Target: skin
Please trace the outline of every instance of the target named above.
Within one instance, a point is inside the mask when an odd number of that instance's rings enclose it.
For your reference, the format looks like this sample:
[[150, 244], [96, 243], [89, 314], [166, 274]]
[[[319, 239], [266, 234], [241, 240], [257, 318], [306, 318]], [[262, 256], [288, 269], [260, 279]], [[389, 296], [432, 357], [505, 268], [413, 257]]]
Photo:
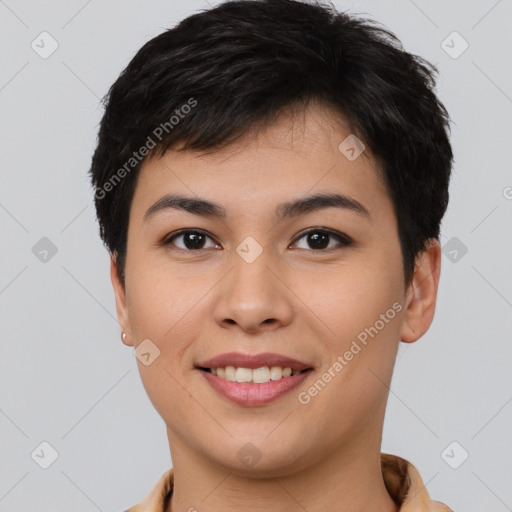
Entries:
[[[271, 125], [226, 148], [214, 152], [170, 151], [160, 158], [147, 159], [143, 165], [131, 207], [128, 234], [125, 286], [119, 280], [114, 254], [110, 264], [119, 323], [127, 335], [124, 344], [135, 347], [148, 337], [161, 352], [149, 367], [137, 360], [142, 381], [153, 405], [165, 421], [175, 475], [173, 497], [166, 512], [203, 511], [214, 512], [237, 511], [310, 512], [337, 511], [396, 512], [398, 508], [384, 486], [379, 459], [385, 408], [399, 341], [414, 342], [427, 331], [433, 319], [440, 272], [440, 245], [435, 239], [417, 258], [413, 282], [405, 288], [397, 223], [389, 193], [381, 180], [378, 165], [368, 149], [358, 158], [350, 162], [337, 147], [351, 132], [346, 122], [327, 108], [313, 102], [298, 119], [285, 111]], [[277, 352], [309, 363], [315, 369], [299, 387], [265, 406], [245, 407], [232, 403], [212, 389], [194, 365], [200, 361], [231, 350], [248, 353]], [[331, 207], [275, 223], [274, 210], [278, 203], [320, 192], [347, 194], [363, 204], [371, 213], [370, 219], [349, 210]], [[346, 352], [359, 333], [376, 322], [396, 301], [403, 307], [306, 406], [298, 402], [298, 393], [307, 389]], [[220, 221], [171, 208], [143, 221], [145, 211], [167, 192], [214, 200], [225, 208], [228, 216]], [[354, 243], [346, 247], [332, 236], [321, 250], [300, 233], [309, 228], [327, 228], [349, 236]], [[187, 249], [185, 235], [164, 246], [171, 233], [187, 228], [207, 231], [202, 250]], [[264, 250], [250, 265], [236, 253], [237, 246], [250, 235]], [[236, 455], [248, 441], [256, 446], [262, 458], [252, 467], [246, 467]]]

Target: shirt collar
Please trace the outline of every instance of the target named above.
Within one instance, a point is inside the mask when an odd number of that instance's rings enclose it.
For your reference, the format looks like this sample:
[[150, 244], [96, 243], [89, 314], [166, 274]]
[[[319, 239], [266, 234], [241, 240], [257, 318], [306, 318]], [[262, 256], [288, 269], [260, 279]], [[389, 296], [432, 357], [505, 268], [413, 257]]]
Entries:
[[400, 507], [399, 512], [453, 512], [450, 508], [439, 502], [431, 500], [429, 495], [418, 471], [413, 464], [402, 458], [391, 454], [381, 453], [381, 463], [383, 478], [388, 492], [394, 500]]
[[[399, 512], [453, 512], [449, 507], [431, 499], [416, 468], [408, 461], [400, 457], [391, 454], [381, 453], [381, 464], [383, 477], [387, 490], [396, 503], [400, 506]], [[164, 473], [142, 502], [124, 512], [164, 512], [172, 493], [174, 476], [172, 467]]]

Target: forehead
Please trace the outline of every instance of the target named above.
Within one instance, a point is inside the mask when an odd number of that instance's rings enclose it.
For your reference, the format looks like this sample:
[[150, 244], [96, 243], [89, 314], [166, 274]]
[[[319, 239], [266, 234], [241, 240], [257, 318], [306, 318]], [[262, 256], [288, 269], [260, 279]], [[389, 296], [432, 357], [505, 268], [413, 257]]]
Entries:
[[[319, 104], [313, 104], [301, 112], [284, 111], [269, 125], [252, 130], [236, 142], [219, 150], [198, 151], [171, 149], [162, 157], [153, 157], [146, 160], [141, 169], [132, 207], [138, 211], [137, 216], [144, 215], [143, 207], [148, 208], [165, 194], [177, 193], [208, 198], [217, 203], [223, 203], [227, 212], [245, 210], [258, 211], [298, 196], [320, 193], [336, 192], [351, 196], [363, 204], [369, 211], [390, 208], [390, 200], [377, 163], [367, 147], [356, 159], [352, 158], [354, 153], [346, 152], [347, 144], [354, 146], [354, 137], [347, 122], [331, 110]], [[358, 153], [362, 146], [355, 146]]]

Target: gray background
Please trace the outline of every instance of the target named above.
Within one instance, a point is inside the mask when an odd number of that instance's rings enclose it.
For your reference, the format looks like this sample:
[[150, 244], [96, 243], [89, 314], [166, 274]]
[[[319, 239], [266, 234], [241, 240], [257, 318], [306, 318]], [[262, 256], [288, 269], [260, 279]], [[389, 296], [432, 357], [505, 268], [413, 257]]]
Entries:
[[[201, 8], [209, 7], [204, 0], [170, 1], [46, 1], [0, 0], [0, 134], [1, 154], [0, 229], [2, 240], [0, 256], [0, 511], [120, 511], [141, 501], [171, 463], [164, 424], [145, 395], [132, 350], [120, 342], [108, 269], [108, 254], [100, 242], [87, 175], [101, 113], [100, 98], [144, 42]], [[510, 367], [512, 352], [512, 176], [510, 162], [512, 91], [510, 60], [512, 1], [397, 1], [335, 2], [338, 8], [370, 15], [396, 33], [408, 51], [419, 54], [439, 67], [438, 93], [454, 120], [452, 140], [455, 156], [450, 205], [442, 226], [443, 264], [437, 310], [431, 330], [415, 344], [401, 346], [392, 384], [384, 431], [383, 451], [400, 455], [415, 463], [432, 497], [446, 503], [459, 512], [512, 510], [512, 392]], [[60, 47], [45, 60], [30, 46], [43, 30], [49, 32]], [[444, 50], [441, 43], [456, 30], [470, 47], [455, 59]], [[39, 466], [45, 457], [30, 456], [46, 440], [58, 453], [58, 458], [47, 470]], [[45, 256], [32, 249], [45, 236], [58, 250]], [[463, 40], [454, 35], [446, 41], [453, 55], [462, 49]], [[465, 449], [470, 457], [455, 470], [463, 459]]]

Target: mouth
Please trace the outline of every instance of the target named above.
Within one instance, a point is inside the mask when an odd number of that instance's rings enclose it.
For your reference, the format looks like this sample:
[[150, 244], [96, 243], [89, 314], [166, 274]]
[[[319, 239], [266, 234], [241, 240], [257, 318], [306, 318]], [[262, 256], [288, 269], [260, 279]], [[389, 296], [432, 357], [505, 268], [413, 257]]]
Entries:
[[293, 377], [313, 369], [312, 365], [305, 362], [276, 353], [245, 354], [241, 352], [231, 352], [222, 354], [196, 364], [196, 368], [202, 371], [207, 372], [220, 378], [232, 382], [260, 384]]
[[286, 394], [305, 380], [314, 371], [314, 367], [310, 364], [277, 354], [268, 353], [255, 355], [250, 355], [239, 353], [229, 353], [220, 355], [195, 365], [196, 370], [200, 373], [213, 390], [217, 392], [221, 397], [242, 406], [257, 406], [264, 405]]
[[243, 367], [236, 367], [229, 365], [230, 366], [213, 368], [203, 367], [198, 367], [199, 370], [209, 373], [221, 379], [232, 382], [258, 384], [263, 384], [273, 381], [277, 381], [302, 374], [310, 371], [314, 368], [308, 368], [301, 370], [295, 370], [290, 367], [271, 366], [273, 367], [263, 366], [255, 369]]
[[[207, 383], [222, 399], [226, 399], [239, 406], [248, 407], [263, 406], [288, 394], [312, 374], [314, 369], [310, 368], [291, 373], [287, 376], [279, 376], [277, 370], [274, 375], [275, 380], [271, 380], [269, 375], [272, 368], [265, 367], [256, 369], [226, 367], [224, 377], [219, 376], [219, 369], [222, 376], [222, 367], [218, 368], [215, 375], [211, 368], [202, 367], [197, 369]], [[283, 371], [285, 375], [292, 370], [287, 366]], [[250, 374], [245, 370], [250, 370]], [[234, 376], [235, 380], [230, 380]]]

